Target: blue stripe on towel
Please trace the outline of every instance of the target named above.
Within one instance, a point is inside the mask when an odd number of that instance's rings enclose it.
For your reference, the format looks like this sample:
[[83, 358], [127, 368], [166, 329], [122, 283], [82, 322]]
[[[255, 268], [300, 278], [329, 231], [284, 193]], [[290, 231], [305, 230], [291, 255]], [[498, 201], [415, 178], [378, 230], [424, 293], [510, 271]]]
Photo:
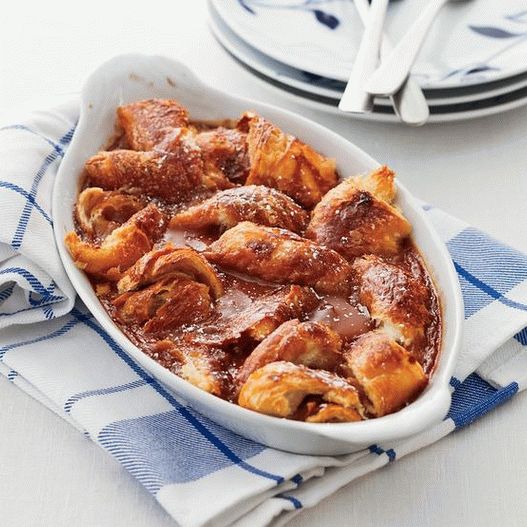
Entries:
[[58, 300], [64, 298], [60, 296], [53, 296], [52, 294], [56, 287], [56, 283], [52, 280], [47, 290], [50, 296], [51, 297], [43, 297], [37, 293], [29, 292], [28, 299], [30, 304], [35, 307], [41, 307], [45, 317], [48, 321], [56, 317], [53, 310], [52, 304]]
[[297, 485], [298, 487], [303, 481], [303, 477], [299, 474], [297, 474], [291, 478], [291, 481]]
[[370, 452], [370, 453], [374, 453], [378, 455], [382, 455], [384, 452], [384, 450], [377, 445], [375, 444], [371, 445], [370, 446], [368, 449]]
[[38, 137], [42, 139], [56, 150], [58, 154], [62, 157], [65, 153], [63, 148], [61, 144], [55, 142], [46, 136], [24, 125], [18, 124], [11, 125], [5, 126], [0, 128], [0, 131], [18, 130], [27, 132]]
[[2, 302], [6, 300], [10, 297], [13, 292], [14, 288], [16, 284], [14, 282], [12, 283], [7, 285], [0, 293], [0, 302]]
[[514, 382], [503, 388], [497, 389], [492, 386], [476, 374], [474, 372], [462, 382], [455, 380], [456, 382], [451, 381], [451, 385], [455, 385], [455, 389], [452, 396], [452, 403], [447, 418], [451, 418], [454, 422], [457, 428], [461, 428], [471, 423], [491, 410], [509, 399], [518, 392], [518, 384]]
[[464, 316], [466, 320], [477, 312], [491, 303], [494, 299], [468, 280], [462, 276], [458, 269], [458, 278], [464, 302]]
[[527, 346], [527, 327], [525, 328], [514, 336], [514, 337], [518, 342], [524, 346]]
[[44, 341], [63, 335], [80, 322], [75, 319], [70, 319], [68, 322], [58, 329], [46, 335], [41, 336], [36, 338], [18, 342], [7, 345], [0, 348], [0, 360], [2, 359], [6, 352], [10, 351], [10, 350]]
[[276, 497], [281, 498], [289, 501], [295, 506], [293, 507], [297, 510], [304, 508], [300, 500], [293, 496], [284, 494], [280, 494]]
[[51, 320], [55, 318], [55, 315], [52, 307], [50, 306], [52, 305], [43, 305], [42, 308], [44, 315], [47, 320]]
[[[101, 327], [76, 308], [72, 310], [72, 315], [95, 331], [115, 353], [143, 379], [149, 382], [152, 387], [173, 406], [180, 415], [211, 445], [225, 456], [230, 462], [249, 472], [274, 481], [279, 484], [285, 481], [283, 477], [257, 468], [247, 463], [237, 454], [240, 441], [248, 441], [236, 434], [223, 428], [215, 423], [183, 406], [152, 377], [129, 357], [117, 344], [112, 338], [103, 331]], [[251, 441], [258, 449], [257, 453], [266, 448]], [[232, 443], [235, 449], [230, 448], [229, 443]], [[119, 423], [111, 423], [110, 427]]]
[[386, 450], [386, 454], [388, 457], [390, 462], [391, 462], [395, 461], [396, 457], [396, 453], [394, 449], [393, 448], [389, 448], [391, 449]]
[[[261, 452], [265, 447], [236, 435], [231, 432], [209, 422], [208, 426], [214, 426], [216, 434], [221, 433], [221, 439], [217, 436], [214, 442], [216, 447], [218, 442], [224, 446], [217, 449], [213, 448], [200, 429], [188, 425], [185, 415], [177, 409], [163, 413], [115, 422], [103, 428], [98, 437], [101, 444], [110, 452], [138, 479], [142, 482], [149, 491], [155, 494], [162, 486], [173, 483], [184, 483], [197, 480], [234, 464], [238, 465], [260, 476], [265, 473], [243, 461]], [[225, 447], [236, 451], [236, 462], [233, 463], [232, 456], [224, 455]], [[227, 447], [227, 441], [233, 449]]]
[[13, 191], [23, 196], [28, 202], [32, 203], [35, 208], [45, 219], [52, 226], [52, 220], [50, 217], [38, 203], [34, 197], [30, 195], [31, 194], [21, 187], [12, 183], [5, 181], [0, 181], [0, 188], [5, 188]]
[[95, 396], [104, 395], [115, 393], [144, 386], [151, 383], [147, 381], [142, 379], [138, 379], [138, 380], [128, 383], [111, 387], [91, 390], [81, 392], [70, 397], [68, 399], [64, 405], [64, 409], [66, 413], [70, 413], [72, 408], [75, 403], [82, 399], [91, 397]]
[[449, 382], [450, 385], [455, 389], [456, 389], [461, 386], [462, 383], [463, 382], [456, 378], [457, 377], [452, 376]]
[[468, 227], [446, 243], [459, 276], [465, 303], [465, 317], [467, 318], [489, 304], [495, 299], [510, 307], [522, 310], [527, 310], [527, 305], [511, 300], [505, 296], [509, 291], [527, 279], [527, 256], [507, 246], [500, 243], [474, 228]]
[[55, 285], [53, 281], [47, 289], [40, 281], [37, 277], [27, 270], [23, 268], [17, 267], [10, 267], [0, 271], [0, 275], [11, 274], [11, 273], [20, 275], [22, 277], [26, 280], [36, 293], [40, 294], [47, 301], [59, 301], [64, 299], [64, 297], [57, 295], [52, 295], [52, 290], [53, 292]]
[[[458, 274], [468, 282], [479, 289], [489, 297], [487, 304], [490, 304], [492, 300], [497, 300], [506, 306], [525, 311], [527, 311], [527, 305], [509, 299], [499, 292], [492, 288], [492, 287], [485, 283], [462, 267], [458, 262], [454, 261], [454, 265]], [[485, 305], [480, 305], [477, 310], [479, 310]]]
[[509, 291], [527, 278], [527, 255], [522, 253], [495, 240], [474, 228], [468, 227], [446, 243], [453, 259], [470, 274], [476, 277], [490, 288], [502, 295]]
[[11, 312], [0, 312], [0, 317], [8, 317], [16, 315], [25, 312], [36, 310], [44, 309], [49, 306], [44, 306], [38, 305], [40, 306], [33, 306], [16, 310]]
[[[39, 168], [34, 178], [29, 195], [30, 195], [32, 199], [27, 198], [16, 229], [11, 242], [11, 246], [16, 250], [20, 249], [32, 211], [35, 205], [35, 200], [41, 180], [49, 167], [61, 154], [55, 147], [49, 154], [48, 154]], [[71, 141], [75, 128], [75, 127], [69, 129], [61, 138], [58, 142], [62, 145], [66, 145]]]
[[389, 462], [392, 462], [396, 460], [396, 453], [394, 449], [392, 448], [386, 450], [382, 448], [375, 444], [369, 446], [368, 449], [370, 453], [374, 453], [380, 456], [380, 455], [385, 454], [388, 458]]

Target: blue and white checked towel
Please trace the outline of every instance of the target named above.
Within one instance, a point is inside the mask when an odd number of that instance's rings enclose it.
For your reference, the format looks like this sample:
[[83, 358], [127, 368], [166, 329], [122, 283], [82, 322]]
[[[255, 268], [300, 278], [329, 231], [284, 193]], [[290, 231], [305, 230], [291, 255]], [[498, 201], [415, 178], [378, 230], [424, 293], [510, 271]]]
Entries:
[[250, 526], [283, 524], [303, 508], [310, 507], [350, 481], [433, 442], [476, 419], [527, 386], [527, 257], [436, 209], [426, 207], [428, 215], [447, 244], [458, 271], [466, 305], [464, 347], [452, 381], [453, 401], [449, 415], [441, 424], [410, 439], [393, 444], [373, 445], [367, 451], [340, 457], [301, 456], [276, 451], [240, 437], [197, 414], [162, 387], [119, 348], [78, 301], [62, 267], [54, 243], [50, 205], [54, 177], [74, 131], [78, 109], [73, 104], [56, 111], [36, 114], [28, 123], [0, 128], [0, 222], [0, 373], [59, 414], [112, 455], [146, 488], [181, 526], [224, 525]]

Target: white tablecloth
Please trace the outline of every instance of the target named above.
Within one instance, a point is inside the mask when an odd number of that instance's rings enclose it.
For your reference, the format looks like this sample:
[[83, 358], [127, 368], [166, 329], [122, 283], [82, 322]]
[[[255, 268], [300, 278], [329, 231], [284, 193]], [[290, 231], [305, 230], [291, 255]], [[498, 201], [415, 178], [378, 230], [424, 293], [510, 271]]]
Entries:
[[[398, 171], [399, 178], [419, 197], [434, 204], [527, 253], [527, 108], [478, 121], [413, 129], [336, 118], [301, 107], [275, 89], [264, 85], [231, 60], [207, 30], [204, 0], [181, 0], [177, 2], [115, 3], [96, 1], [81, 4], [52, 1], [31, 3], [13, 2], [5, 6], [0, 24], [0, 125], [9, 124], [34, 108], [45, 108], [71, 97], [80, 87], [85, 76], [103, 60], [119, 52], [136, 51], [166, 54], [184, 60], [206, 80], [223, 89], [286, 106], [331, 127]], [[410, 527], [456, 524], [524, 526], [527, 516], [527, 473], [526, 394], [521, 394], [486, 418], [430, 447], [350, 485], [314, 509], [303, 512], [290, 526], [340, 525]], [[0, 378], [0, 419], [4, 426], [0, 434], [0, 486], [1, 524], [13, 527], [44, 525], [159, 527], [174, 524], [146, 492], [108, 456], [62, 420]], [[407, 0], [410, 8], [420, 0]]]

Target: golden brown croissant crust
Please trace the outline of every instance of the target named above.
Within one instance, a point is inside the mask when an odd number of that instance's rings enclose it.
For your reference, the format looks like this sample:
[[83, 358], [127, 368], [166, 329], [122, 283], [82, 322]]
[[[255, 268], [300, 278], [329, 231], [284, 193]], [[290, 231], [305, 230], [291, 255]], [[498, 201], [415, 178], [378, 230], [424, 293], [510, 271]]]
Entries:
[[350, 374], [362, 389], [367, 398], [366, 408], [374, 416], [379, 417], [396, 411], [415, 398], [427, 384], [427, 378], [422, 367], [412, 355], [388, 336], [380, 331], [375, 331], [360, 335], [344, 353], [347, 368]]
[[126, 292], [116, 298], [113, 303], [117, 308], [118, 317], [125, 323], [133, 323], [141, 325], [145, 333], [161, 332], [172, 328], [207, 319], [212, 311], [212, 301], [208, 287], [187, 277], [175, 275], [171, 277], [159, 280], [137, 292]]
[[222, 127], [217, 128], [199, 133], [196, 137], [196, 141], [201, 150], [205, 165], [208, 171], [213, 172], [218, 172], [226, 176], [230, 180], [236, 183], [245, 183], [250, 167], [250, 162], [247, 147], [247, 134], [237, 129], [230, 129]]
[[323, 370], [316, 370], [284, 361], [270, 363], [252, 373], [241, 389], [238, 402], [242, 406], [269, 415], [281, 417], [291, 417], [295, 414], [306, 397], [310, 395], [318, 395], [324, 401], [355, 411], [359, 419], [363, 411], [358, 392], [354, 387], [341, 377]]
[[187, 110], [174, 100], [150, 99], [128, 104], [117, 109], [117, 115], [128, 144], [131, 149], [139, 151], [145, 151], [152, 150], [174, 133], [174, 129], [186, 128], [189, 123]]
[[400, 266], [386, 262], [378, 257], [372, 255], [355, 260], [354, 267], [360, 287], [359, 301], [368, 308], [370, 315], [379, 327], [392, 338], [413, 352], [418, 359], [424, 362], [422, 352], [427, 337], [426, 333], [432, 321], [434, 314], [426, 281], [421, 276], [413, 274]]
[[319, 202], [323, 195], [330, 189], [337, 184], [338, 179], [334, 160], [326, 158], [298, 139], [281, 131], [278, 127], [258, 116], [249, 119], [249, 128], [247, 140], [251, 168], [247, 180], [246, 184], [260, 184], [279, 189], [294, 199], [301, 205], [309, 209]]
[[323, 246], [318, 245], [287, 230], [260, 226], [250, 222], [242, 222], [227, 231], [204, 252], [208, 260], [225, 268], [240, 272], [245, 272], [268, 282], [283, 283], [294, 283], [311, 286], [321, 293], [341, 293], [346, 294], [349, 290], [352, 271], [350, 264], [336, 252]]
[[116, 228], [124, 223], [134, 214], [143, 208], [145, 204], [142, 199], [135, 196], [123, 194], [119, 192], [105, 191], [97, 187], [90, 187], [81, 192], [77, 200], [75, 211], [75, 216], [80, 228], [86, 235], [96, 239], [101, 239], [107, 236]]
[[176, 248], [167, 243], [164, 247], [150, 252], [139, 259], [123, 275], [117, 285], [119, 292], [126, 292], [157, 281], [173, 275], [186, 275], [195, 280], [206, 284], [210, 289], [214, 298], [219, 298], [223, 293], [223, 287], [216, 271], [202, 255], [190, 248]]
[[139, 258], [153, 247], [154, 242], [158, 240], [164, 231], [166, 225], [165, 218], [155, 205], [151, 204], [133, 215], [123, 224], [114, 230], [98, 245], [81, 239], [76, 232], [71, 232], [66, 235], [65, 242], [76, 265], [89, 274], [100, 277], [104, 277], [110, 280], [118, 280], [123, 272], [136, 262]]
[[325, 324], [310, 321], [300, 322], [297, 318], [284, 323], [262, 341], [252, 352], [244, 362], [238, 373], [238, 382], [244, 383], [251, 373], [269, 362], [286, 361], [307, 366], [313, 368], [327, 370], [333, 370], [341, 361], [341, 353], [342, 341], [338, 334]]
[[401, 242], [411, 233], [411, 225], [392, 204], [395, 194], [394, 173], [385, 167], [380, 169], [362, 178], [348, 178], [327, 193], [315, 208], [305, 236], [337, 251], [349, 260], [364, 254], [393, 255], [398, 253]]
[[152, 99], [125, 104], [116, 111], [121, 133], [109, 148], [92, 156], [85, 162], [84, 183], [74, 208], [75, 230], [64, 239], [75, 264], [86, 272], [98, 297], [113, 320], [134, 344], [164, 367], [200, 389], [251, 410], [272, 416], [314, 423], [342, 423], [382, 417], [411, 403], [424, 389], [433, 370], [441, 335], [440, 306], [427, 270], [410, 238], [411, 226], [396, 205], [395, 173], [383, 166], [369, 174], [339, 179], [334, 161], [257, 114], [246, 112], [236, 121], [211, 122], [191, 120], [186, 109], [174, 100]]
[[263, 226], [278, 227], [297, 233], [303, 232], [307, 225], [309, 216], [307, 212], [286, 195], [274, 189], [261, 185], [247, 185], [219, 192], [207, 200], [191, 207], [175, 215], [170, 222], [171, 227], [177, 229], [206, 229], [217, 228], [223, 231], [231, 228], [244, 221], [249, 221]]
[[183, 198], [202, 183], [202, 164], [199, 152], [190, 145], [182, 145], [181, 150], [169, 152], [159, 152], [155, 151], [141, 152], [130, 150], [116, 150], [108, 152], [100, 152], [87, 161], [85, 167], [91, 183], [106, 190], [114, 190], [121, 189], [143, 195], [174, 201]]

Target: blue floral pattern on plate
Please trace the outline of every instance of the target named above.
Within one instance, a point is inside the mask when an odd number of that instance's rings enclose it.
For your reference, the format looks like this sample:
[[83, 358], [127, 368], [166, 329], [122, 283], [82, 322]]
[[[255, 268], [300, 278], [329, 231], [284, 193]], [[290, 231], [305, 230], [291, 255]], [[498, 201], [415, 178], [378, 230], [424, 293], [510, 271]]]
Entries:
[[[211, 0], [214, 6], [228, 25], [249, 44], [270, 57], [300, 71], [306, 81], [326, 86], [331, 90], [339, 90], [347, 77], [362, 29], [353, 6], [353, 0]], [[445, 50], [438, 44], [422, 56], [414, 71], [419, 82], [427, 89], [451, 88], [479, 84], [507, 78], [527, 71], [527, 12], [525, 0], [473, 0], [469, 2], [448, 4], [441, 12], [428, 41], [439, 42], [438, 35], [446, 35], [444, 42], [449, 49]], [[419, 0], [392, 2], [390, 12], [403, 19], [407, 25], [395, 23], [394, 36], [400, 37], [404, 30], [415, 18]], [[463, 55], [455, 43], [463, 41]], [[389, 19], [388, 32], [392, 32], [392, 19]], [[487, 43], [478, 43], [478, 39], [484, 39]]]
[[336, 29], [339, 26], [340, 22], [339, 18], [332, 14], [319, 8], [319, 6], [328, 3], [328, 0], [305, 0], [292, 5], [291, 2], [279, 2], [256, 0], [238, 0], [238, 2], [245, 10], [254, 15], [256, 15], [258, 6], [260, 8], [284, 9], [308, 11], [312, 13], [317, 21], [332, 30]]
[[[488, 64], [491, 60], [495, 60], [500, 56], [527, 39], [527, 30], [516, 32], [510, 31], [498, 26], [478, 26], [469, 24], [468, 28], [475, 33], [486, 38], [499, 39], [507, 39], [513, 41], [497, 52], [493, 53], [487, 60], [477, 64], [470, 65], [464, 68], [454, 70], [448, 73], [445, 78], [450, 78], [456, 76], [462, 77], [465, 76], [480, 75], [486, 72], [500, 71], [500, 68]], [[527, 24], [527, 10], [526, 10], [503, 16], [503, 20], [514, 21], [523, 24]]]
[[[218, 15], [209, 0], [210, 14], [210, 26], [217, 39], [224, 47], [240, 64], [257, 77], [281, 90], [302, 103], [330, 113], [338, 113], [337, 105], [342, 92], [339, 88], [343, 83], [289, 67], [270, 58], [248, 45], [226, 25]], [[430, 122], [452, 121], [489, 115], [521, 106], [527, 103], [527, 72], [515, 77], [488, 83], [484, 85], [460, 86], [455, 89], [447, 89], [425, 90], [425, 94], [430, 104], [431, 112]], [[389, 101], [377, 98], [373, 114], [365, 114], [364, 119], [396, 122], [397, 120]]]

